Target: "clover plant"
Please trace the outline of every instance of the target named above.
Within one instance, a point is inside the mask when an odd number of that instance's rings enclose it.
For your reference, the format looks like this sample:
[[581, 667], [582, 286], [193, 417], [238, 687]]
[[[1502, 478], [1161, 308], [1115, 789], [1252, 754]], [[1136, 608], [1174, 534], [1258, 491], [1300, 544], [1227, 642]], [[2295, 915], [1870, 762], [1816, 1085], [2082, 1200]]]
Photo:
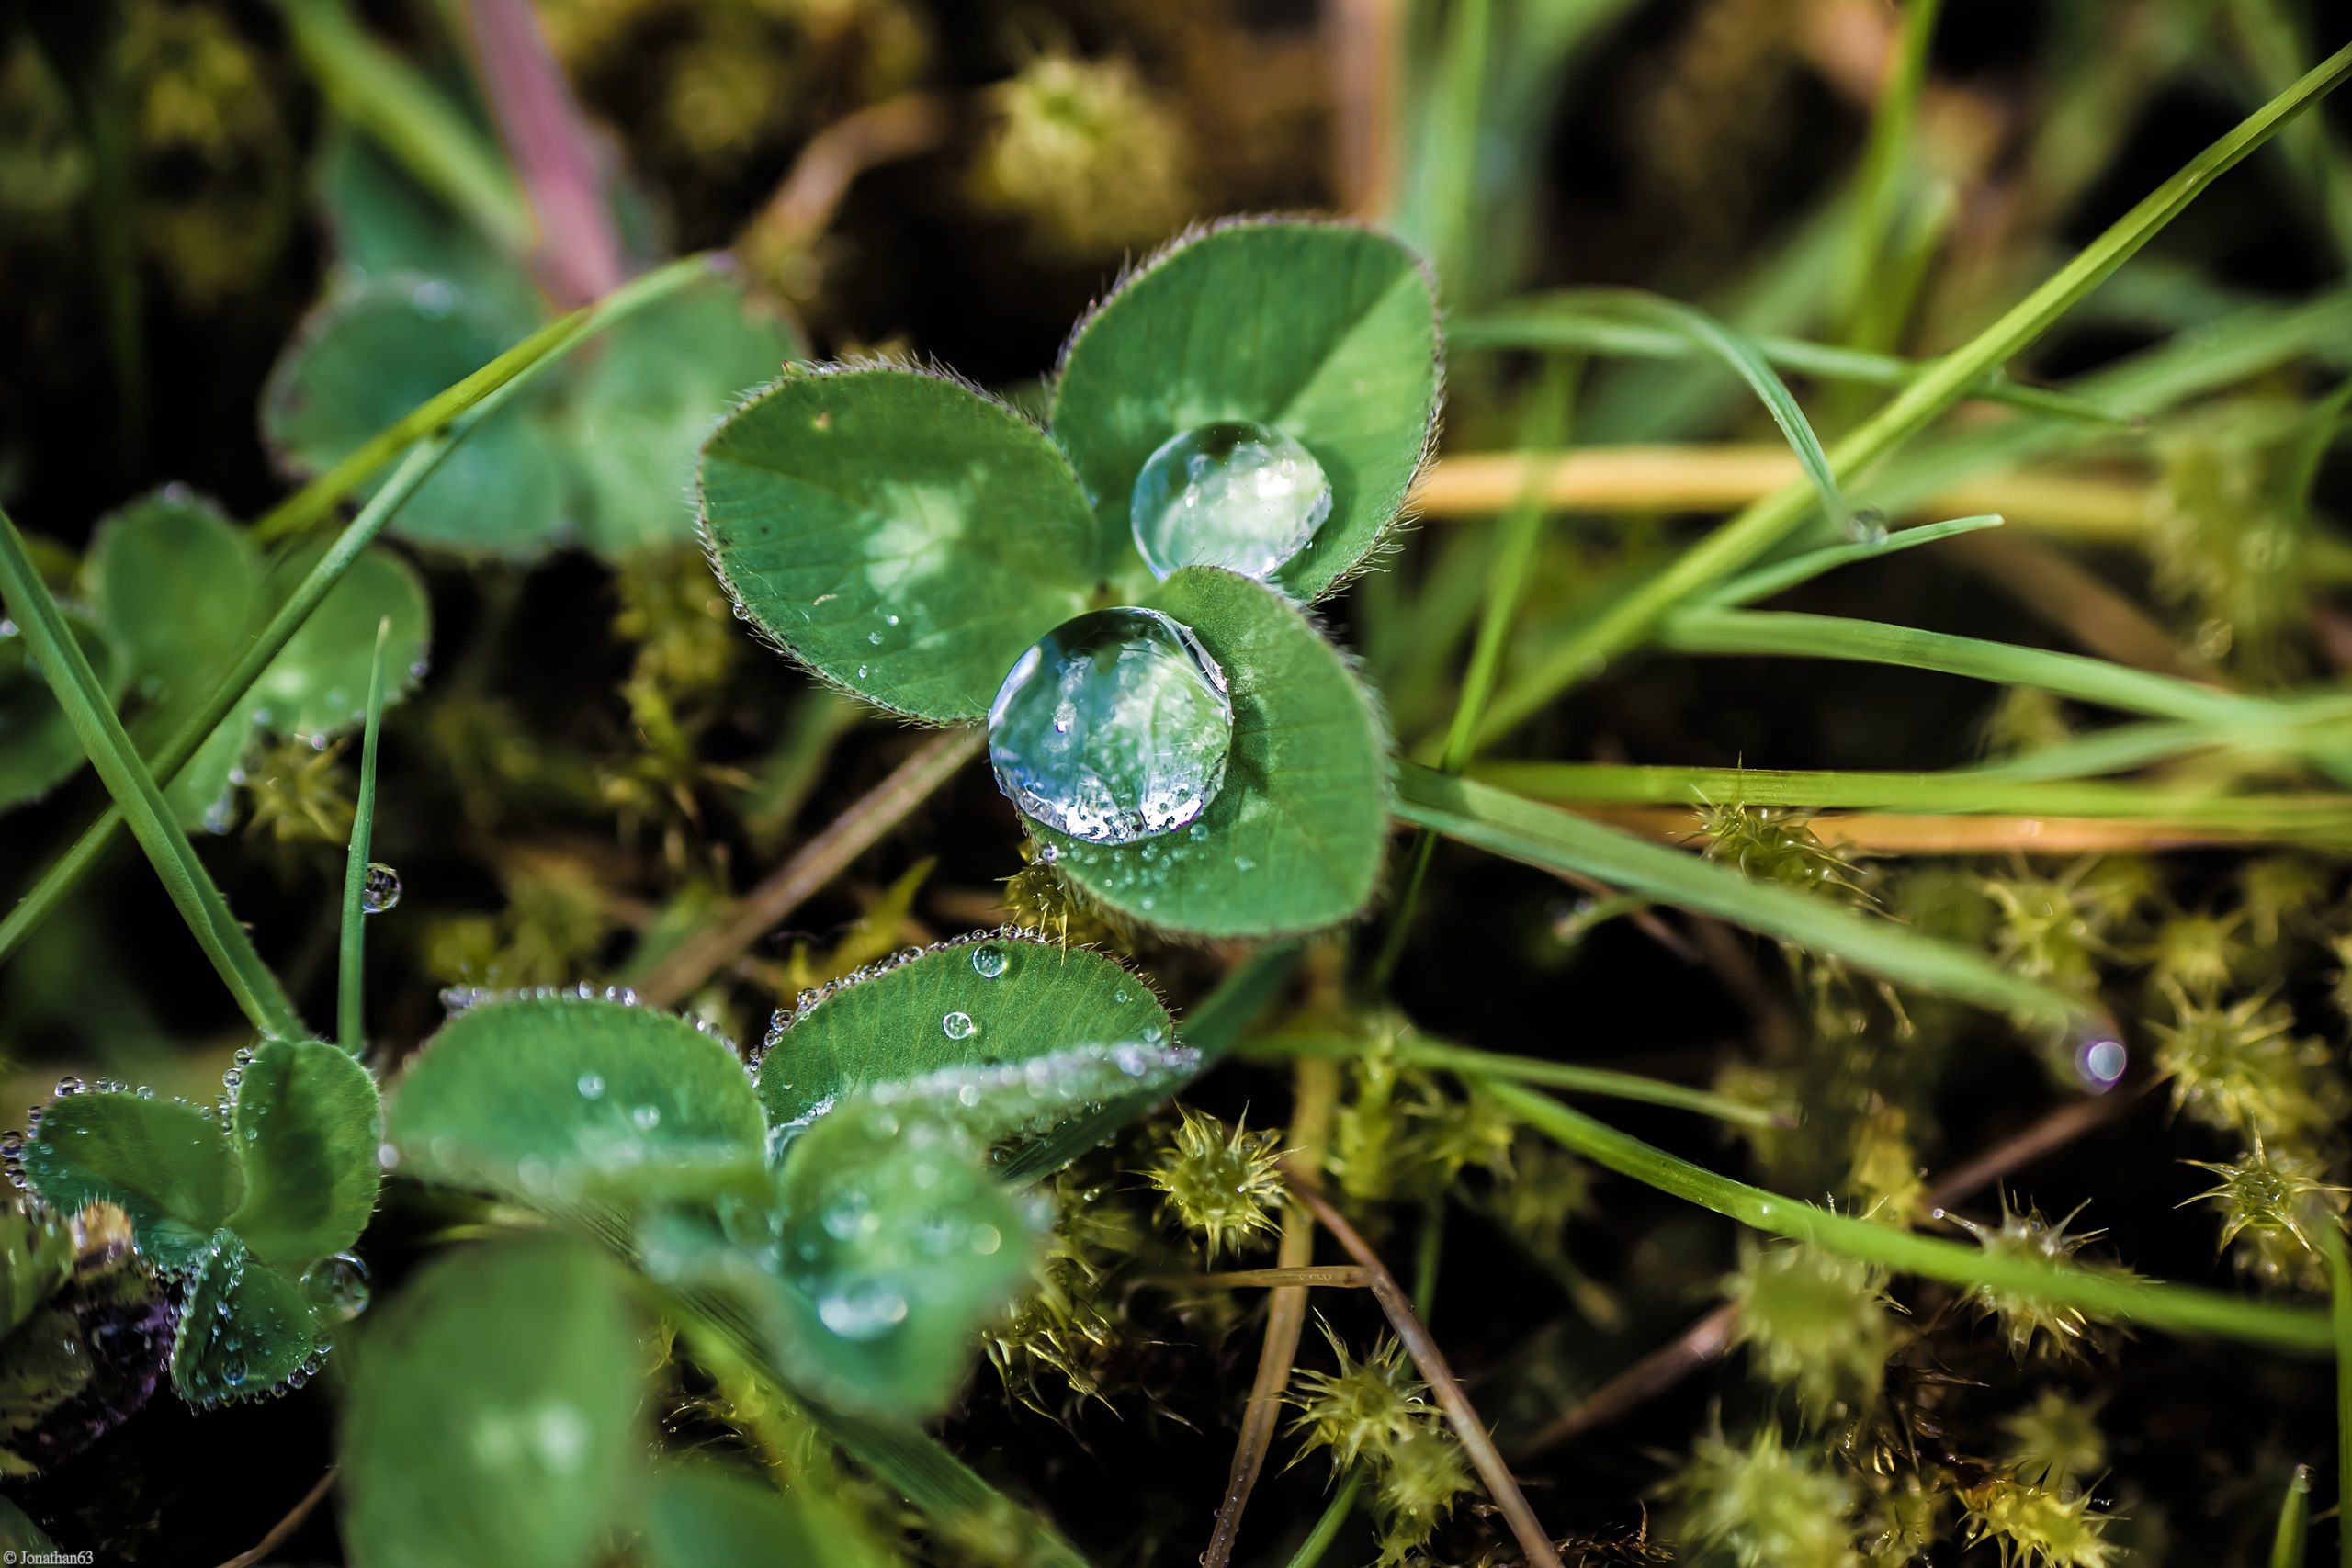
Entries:
[[1367, 564], [1398, 520], [1438, 415], [1437, 326], [1432, 286], [1416, 257], [1386, 236], [1334, 222], [1249, 220], [1189, 236], [1135, 269], [1070, 336], [1043, 428], [947, 374], [888, 364], [797, 366], [732, 413], [704, 446], [700, 495], [712, 558], [748, 620], [821, 678], [887, 710], [929, 724], [987, 723], [995, 774], [1046, 860], [1098, 903], [1142, 924], [1200, 938], [1309, 931], [1355, 916], [1376, 889], [1388, 830], [1387, 737], [1376, 701], [1306, 610]]

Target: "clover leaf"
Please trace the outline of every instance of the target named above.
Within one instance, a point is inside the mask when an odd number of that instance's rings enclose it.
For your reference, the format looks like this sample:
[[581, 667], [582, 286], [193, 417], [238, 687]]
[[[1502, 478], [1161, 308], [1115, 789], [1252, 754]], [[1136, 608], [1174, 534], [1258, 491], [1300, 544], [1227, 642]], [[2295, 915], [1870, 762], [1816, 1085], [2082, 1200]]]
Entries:
[[[127, 685], [166, 731], [187, 707], [200, 702], [274, 604], [291, 592], [328, 547], [322, 543], [297, 548], [266, 570], [250, 535], [205, 498], [172, 485], [102, 518], [82, 571], [93, 612], [124, 654]], [[371, 549], [359, 557], [254, 684], [243, 706], [216, 730], [165, 792], [185, 826], [213, 818], [256, 737], [297, 737], [321, 743], [360, 724], [380, 624], [389, 621], [387, 702], [403, 697], [423, 669], [430, 633], [429, 600], [414, 570], [388, 550]]]
[[427, 1043], [391, 1090], [386, 1134], [401, 1175], [498, 1195], [558, 1219], [582, 1222], [607, 1242], [625, 1235], [640, 1269], [673, 1290], [719, 1302], [808, 1390], [836, 1404], [899, 1415], [936, 1411], [960, 1383], [978, 1323], [1008, 1303], [1026, 1278], [1036, 1220], [1032, 1204], [991, 1175], [984, 1151], [1013, 1148], [1114, 1107], [1133, 1115], [1198, 1067], [1149, 986], [1110, 958], [1016, 931], [977, 933], [846, 977], [780, 1018], [752, 1080], [729, 1044], [689, 1021], [589, 989], [473, 998]]
[[379, 1184], [380, 1110], [374, 1080], [359, 1063], [334, 1045], [317, 1041], [268, 1041], [243, 1055], [220, 1111], [114, 1088], [70, 1093], [51, 1103], [14, 1159], [32, 1195], [59, 1213], [107, 1201], [125, 1212], [135, 1247], [160, 1274], [185, 1286], [171, 1367], [175, 1386], [187, 1400], [207, 1405], [257, 1397], [305, 1378], [329, 1346], [337, 1303], [318, 1288], [352, 1265], [339, 1256], [357, 1239], [373, 1211]]
[[[0, 810], [36, 800], [70, 777], [85, 758], [82, 746], [14, 623], [0, 618]], [[129, 680], [130, 660], [106, 626], [88, 611], [67, 606], [65, 618], [111, 699], [119, 697]]]
[[1137, 921], [1199, 937], [1307, 931], [1351, 918], [1375, 891], [1387, 832], [1386, 734], [1373, 698], [1299, 607], [1360, 568], [1396, 521], [1430, 434], [1437, 401], [1435, 297], [1411, 253], [1373, 231], [1324, 222], [1253, 221], [1229, 224], [1181, 243], [1136, 274], [1080, 327], [1066, 356], [1047, 433], [956, 380], [905, 367], [799, 367], [737, 410], [705, 444], [700, 501], [714, 564], [746, 618], [819, 676], [882, 707], [928, 722], [989, 721], [992, 764], [1046, 858], [1094, 899]]
[[[752, 299], [739, 279], [715, 271], [601, 334], [481, 421], [402, 505], [389, 525], [401, 537], [466, 554], [530, 558], [573, 539], [608, 558], [692, 540], [695, 518], [685, 497], [697, 446], [719, 410], [740, 390], [768, 381], [800, 348], [792, 329]], [[344, 140], [329, 147], [322, 186], [330, 229], [343, 245], [344, 270], [276, 365], [261, 407], [264, 434], [288, 469], [309, 474], [331, 466], [402, 414], [474, 371], [553, 317], [522, 265], [472, 236], [380, 157]]]

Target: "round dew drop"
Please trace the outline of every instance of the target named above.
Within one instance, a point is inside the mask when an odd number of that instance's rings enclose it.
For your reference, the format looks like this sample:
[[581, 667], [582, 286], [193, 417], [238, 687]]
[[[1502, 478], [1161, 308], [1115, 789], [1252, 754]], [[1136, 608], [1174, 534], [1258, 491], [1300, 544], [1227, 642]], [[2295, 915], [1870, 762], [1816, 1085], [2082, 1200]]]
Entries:
[[975, 972], [984, 978], [997, 978], [1005, 974], [1010, 960], [1004, 949], [994, 943], [982, 943], [973, 950], [971, 961]]
[[959, 1011], [952, 1011], [944, 1015], [942, 1021], [943, 1032], [950, 1039], [960, 1040], [968, 1038], [977, 1032], [978, 1026], [968, 1014]]
[[1131, 527], [1138, 550], [1156, 576], [1163, 579], [1185, 566], [1218, 566], [1263, 581], [1305, 548], [1332, 509], [1332, 489], [1322, 467], [1297, 440], [1268, 426], [1238, 421], [1205, 424], [1172, 436], [1153, 452], [1138, 473], [1129, 498]]
[[1096, 843], [1123, 844], [1183, 828], [1205, 811], [1223, 784], [1232, 735], [1232, 708], [1224, 672], [1189, 628], [1157, 610], [1125, 607], [1087, 613], [1063, 624], [1023, 653], [993, 700], [989, 720], [989, 756], [999, 787], [1026, 817], [1070, 837]]
[[369, 863], [366, 868], [361, 892], [361, 908], [363, 913], [372, 915], [389, 911], [399, 904], [402, 891], [401, 880], [396, 869], [382, 863]]

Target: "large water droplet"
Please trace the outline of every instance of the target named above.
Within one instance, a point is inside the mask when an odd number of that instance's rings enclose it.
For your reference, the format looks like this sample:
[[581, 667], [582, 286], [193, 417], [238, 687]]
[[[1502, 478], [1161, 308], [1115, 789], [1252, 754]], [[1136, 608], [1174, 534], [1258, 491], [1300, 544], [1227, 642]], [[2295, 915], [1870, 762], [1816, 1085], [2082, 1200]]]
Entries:
[[371, 863], [366, 867], [361, 894], [361, 908], [365, 914], [385, 913], [397, 906], [401, 897], [402, 888], [400, 875], [396, 869], [382, 863]]
[[1202, 815], [1223, 783], [1231, 739], [1232, 712], [1223, 671], [1187, 627], [1156, 610], [1125, 607], [1094, 612], [1066, 622], [1023, 653], [1000, 688], [989, 715], [989, 756], [1001, 789], [1026, 816], [1069, 836], [1097, 843], [1124, 843], [1182, 828]]
[[950, 1039], [960, 1040], [967, 1038], [977, 1032], [978, 1026], [968, 1014], [959, 1011], [951, 1011], [944, 1016], [942, 1022], [943, 1032]]
[[983, 943], [973, 948], [971, 962], [975, 972], [986, 978], [1001, 977], [1006, 971], [1009, 962], [1008, 954], [1002, 947], [994, 943]]
[[347, 1252], [333, 1255], [311, 1265], [301, 1276], [300, 1287], [305, 1299], [331, 1322], [350, 1321], [365, 1311], [370, 1300], [371, 1289], [368, 1269], [357, 1256]]
[[1319, 462], [1293, 437], [1266, 426], [1239, 421], [1205, 424], [1170, 438], [1152, 454], [1137, 475], [1130, 498], [1131, 526], [1138, 549], [1156, 576], [1163, 579], [1185, 565], [1222, 567], [1262, 581], [1305, 547], [1332, 509], [1332, 489]]
[[857, 1280], [821, 1292], [817, 1298], [818, 1314], [827, 1328], [847, 1339], [868, 1341], [893, 1331], [907, 1317], [908, 1304], [904, 1297], [877, 1280]]

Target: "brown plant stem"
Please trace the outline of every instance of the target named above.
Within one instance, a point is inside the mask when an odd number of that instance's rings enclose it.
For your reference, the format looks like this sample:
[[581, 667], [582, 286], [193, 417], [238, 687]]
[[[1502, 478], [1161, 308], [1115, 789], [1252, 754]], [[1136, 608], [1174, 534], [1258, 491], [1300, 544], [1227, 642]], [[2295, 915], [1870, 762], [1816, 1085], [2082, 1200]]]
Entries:
[[933, 94], [911, 93], [861, 107], [823, 128], [811, 138], [766, 204], [746, 227], [741, 249], [766, 255], [802, 247], [827, 228], [848, 189], [860, 175], [879, 164], [917, 156], [944, 141], [954, 123], [946, 100]]
[[1351, 1224], [1285, 1159], [1283, 1168], [1292, 1193], [1370, 1275], [1370, 1288], [1487, 1488], [1490, 1497], [1507, 1519], [1530, 1568], [1562, 1568], [1561, 1560], [1432, 1336], [1428, 1332], [1407, 1292]]
[[812, 838], [755, 888], [735, 903], [717, 923], [695, 932], [633, 981], [635, 988], [649, 1005], [670, 1008], [679, 1003], [768, 934], [784, 919], [841, 873], [944, 784], [979, 750], [984, 739], [977, 729], [943, 731], [928, 739], [877, 784]]
[[[1209, 1543], [1200, 1559], [1203, 1568], [1228, 1568], [1236, 1544], [1241, 1516], [1269, 1454], [1304, 1326], [1308, 1292], [1303, 1284], [1274, 1286], [1269, 1300], [1266, 1330], [1229, 1472]], [[1295, 1071], [1295, 1093], [1289, 1130], [1295, 1156], [1319, 1167], [1338, 1095], [1338, 1065], [1329, 1059], [1300, 1059]], [[1312, 1262], [1315, 1221], [1308, 1208], [1295, 1201], [1285, 1212], [1277, 1258], [1280, 1270], [1305, 1270]]]
[[223, 1562], [220, 1568], [253, 1568], [265, 1562], [295, 1533], [330, 1493], [338, 1478], [338, 1467], [330, 1465], [308, 1492], [254, 1546]]
[[[1412, 501], [1423, 515], [1449, 519], [1501, 513], [1526, 491], [1531, 469], [1543, 468], [1541, 493], [1545, 506], [1557, 510], [1668, 512], [1731, 511], [1800, 478], [1795, 457], [1783, 446], [1706, 444], [1684, 446], [1588, 446], [1563, 453], [1471, 453], [1444, 457], [1426, 469]], [[1997, 513], [2019, 526], [2093, 539], [2136, 539], [2144, 530], [2151, 494], [2143, 483], [2093, 473], [2037, 469], [1991, 474], [1950, 487], [1907, 509], [1914, 514], [1944, 517]]]
[[[1611, 1423], [1668, 1391], [1701, 1367], [1726, 1353], [1737, 1318], [1736, 1303], [1725, 1303], [1698, 1320], [1675, 1339], [1642, 1358], [1532, 1437], [1515, 1451], [1518, 1459], [1531, 1458]], [[1929, 1210], [1947, 1207], [1996, 1182], [2093, 1130], [2120, 1118], [2146, 1093], [2145, 1086], [2063, 1105], [1945, 1175], [1928, 1188], [1922, 1201]]]

